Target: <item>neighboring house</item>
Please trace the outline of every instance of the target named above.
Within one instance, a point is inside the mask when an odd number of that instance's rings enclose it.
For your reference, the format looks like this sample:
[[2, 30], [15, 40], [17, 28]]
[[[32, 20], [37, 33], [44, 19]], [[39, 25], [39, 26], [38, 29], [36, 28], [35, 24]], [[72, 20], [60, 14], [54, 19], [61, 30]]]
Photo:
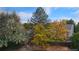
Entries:
[[67, 26], [66, 26], [68, 31], [67, 36], [68, 34], [68, 38], [72, 36], [74, 32], [74, 25], [72, 24], [67, 24]]

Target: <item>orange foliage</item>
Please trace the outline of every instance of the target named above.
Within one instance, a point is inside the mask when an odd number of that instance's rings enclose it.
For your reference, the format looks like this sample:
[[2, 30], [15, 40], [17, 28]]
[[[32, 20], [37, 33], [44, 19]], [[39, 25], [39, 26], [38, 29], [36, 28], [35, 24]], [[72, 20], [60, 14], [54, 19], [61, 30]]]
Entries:
[[32, 42], [38, 45], [44, 45], [48, 43], [46, 42], [52, 41], [50, 42], [57, 41], [65, 41], [67, 38], [67, 34], [66, 23], [62, 22], [58, 22], [56, 21], [52, 23], [51, 23], [45, 27], [43, 24], [36, 24], [34, 27], [34, 34]]

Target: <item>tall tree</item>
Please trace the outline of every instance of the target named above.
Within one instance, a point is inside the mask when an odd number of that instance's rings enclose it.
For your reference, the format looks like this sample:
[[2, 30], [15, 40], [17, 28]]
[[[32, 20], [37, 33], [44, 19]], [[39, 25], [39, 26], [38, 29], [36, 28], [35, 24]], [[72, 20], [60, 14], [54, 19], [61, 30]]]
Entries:
[[74, 32], [76, 33], [79, 32], [79, 24], [78, 22], [75, 26]]
[[26, 40], [26, 39], [23, 26], [21, 24], [19, 21], [20, 19], [16, 14], [14, 11], [12, 14], [5, 13], [1, 13], [0, 16], [0, 47], [7, 46], [9, 42], [12, 42], [17, 44], [22, 42]]
[[50, 34], [51, 41], [65, 41], [67, 38], [67, 33], [68, 31], [66, 27], [66, 23], [62, 22], [54, 21], [56, 22], [51, 23], [49, 27], [49, 31], [51, 35]]
[[42, 7], [39, 7], [36, 9], [36, 13], [35, 11], [32, 17], [31, 20], [32, 23], [46, 23], [48, 18], [48, 16], [45, 11]]

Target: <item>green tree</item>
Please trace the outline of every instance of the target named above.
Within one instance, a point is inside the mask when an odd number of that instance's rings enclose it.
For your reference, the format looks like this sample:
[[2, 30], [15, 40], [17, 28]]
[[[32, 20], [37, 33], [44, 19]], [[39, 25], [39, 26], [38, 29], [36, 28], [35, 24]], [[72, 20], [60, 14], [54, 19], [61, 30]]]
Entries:
[[76, 33], [79, 32], [79, 24], [78, 22], [75, 26], [74, 32]]
[[30, 23], [24, 23], [23, 25], [26, 30], [29, 30], [31, 28], [32, 24]]
[[36, 10], [36, 12], [34, 12], [32, 18], [31, 19], [31, 23], [35, 24], [36, 23], [46, 23], [48, 18], [48, 16], [45, 11], [42, 7], [38, 7]]
[[71, 38], [72, 42], [72, 47], [78, 49], [79, 51], [79, 32], [75, 33], [74, 34]]
[[70, 19], [71, 20], [67, 20], [67, 24], [75, 24], [74, 20]]
[[12, 14], [5, 13], [1, 13], [0, 16], [0, 47], [6, 46], [7, 47], [9, 42], [12, 42], [17, 44], [22, 42], [26, 40], [26, 38], [24, 29], [19, 20], [21, 19], [15, 14], [17, 13], [13, 12]]

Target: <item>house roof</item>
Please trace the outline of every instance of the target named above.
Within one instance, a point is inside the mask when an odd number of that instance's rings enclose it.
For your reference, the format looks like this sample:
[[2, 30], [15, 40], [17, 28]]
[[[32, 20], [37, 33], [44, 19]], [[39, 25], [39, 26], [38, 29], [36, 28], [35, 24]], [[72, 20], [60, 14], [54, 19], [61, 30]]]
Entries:
[[68, 30], [73, 30], [73, 26], [75, 25], [72, 24], [67, 24], [66, 27]]

